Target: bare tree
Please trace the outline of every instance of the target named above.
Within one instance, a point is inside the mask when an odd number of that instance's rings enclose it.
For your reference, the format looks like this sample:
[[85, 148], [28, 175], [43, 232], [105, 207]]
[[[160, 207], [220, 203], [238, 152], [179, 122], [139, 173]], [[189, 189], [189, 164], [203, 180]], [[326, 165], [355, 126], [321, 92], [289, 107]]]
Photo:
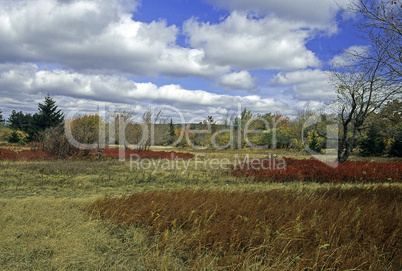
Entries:
[[363, 50], [348, 50], [344, 52], [346, 59], [345, 63], [335, 63], [332, 72], [332, 78], [336, 88], [337, 96], [335, 103], [342, 130], [339, 141], [338, 161], [342, 163], [348, 159], [359, 136], [364, 127], [366, 118], [372, 113], [377, 111], [388, 101], [401, 95], [401, 63], [402, 59], [401, 34], [401, 1], [369, 0], [352, 1], [346, 10], [357, 14], [363, 17], [358, 25], [360, 32], [359, 37], [370, 42], [370, 46]]
[[156, 114], [153, 108], [148, 110], [143, 114], [141, 122], [142, 134], [142, 139], [138, 142], [137, 147], [138, 151], [148, 150], [152, 143], [152, 136], [154, 136], [154, 124], [161, 120], [163, 114], [163, 110], [159, 110]]
[[396, 95], [401, 94], [401, 85], [392, 83], [382, 77], [378, 77], [378, 72], [382, 63], [378, 63], [378, 65], [373, 67], [369, 65], [360, 66], [361, 71], [352, 73], [346, 72], [333, 72], [333, 76], [336, 80], [337, 92], [337, 100], [335, 105], [337, 106], [339, 119], [341, 126], [341, 132], [338, 149], [338, 161], [342, 163], [346, 161], [350, 155], [357, 140], [361, 132], [364, 128], [365, 121], [368, 116], [374, 112], [380, 109], [382, 105]]
[[391, 81], [400, 83], [402, 76], [402, 0], [352, 0], [346, 11], [354, 13], [363, 18], [357, 25], [360, 32], [359, 37], [364, 40], [368, 41], [370, 45], [368, 52], [360, 53], [353, 52], [353, 58], [359, 61], [363, 61], [372, 65], [382, 61], [384, 65], [377, 71], [378, 75]]
[[133, 110], [129, 108], [121, 108], [116, 110], [108, 116], [112, 119], [110, 125], [115, 128], [109, 129], [110, 134], [109, 135], [109, 142], [114, 143], [110, 141], [118, 141], [119, 145], [123, 145], [127, 149], [129, 144], [135, 140], [136, 131], [135, 130], [135, 126], [134, 122], [137, 117], [137, 113]]

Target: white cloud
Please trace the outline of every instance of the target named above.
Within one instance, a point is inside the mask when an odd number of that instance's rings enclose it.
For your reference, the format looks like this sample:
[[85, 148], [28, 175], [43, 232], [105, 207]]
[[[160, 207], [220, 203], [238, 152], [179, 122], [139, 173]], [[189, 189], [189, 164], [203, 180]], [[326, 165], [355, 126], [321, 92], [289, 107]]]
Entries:
[[334, 87], [330, 84], [329, 75], [327, 71], [317, 70], [304, 70], [285, 73], [286, 72], [282, 72], [276, 75], [269, 83], [270, 86], [275, 86], [286, 87], [291, 90], [289, 92], [297, 99], [305, 100], [322, 101], [328, 101], [335, 96]]
[[[217, 0], [212, 3], [227, 8], [231, 11], [229, 16], [216, 23], [201, 22], [194, 18], [184, 23], [183, 27], [169, 24], [163, 20], [147, 23], [136, 20], [136, 8], [139, 0], [7, 0], [0, 2], [0, 97], [3, 112], [13, 109], [32, 112], [47, 93], [56, 96], [66, 110], [77, 104], [102, 101], [108, 103], [146, 108], [148, 104], [169, 104], [188, 111], [187, 117], [207, 115], [211, 112], [224, 112], [237, 109], [238, 102], [254, 112], [279, 112], [283, 114], [294, 114], [298, 108], [312, 99], [318, 104], [330, 94], [323, 72], [310, 68], [319, 68], [321, 63], [317, 56], [306, 47], [306, 42], [319, 34], [333, 34], [336, 30], [335, 16], [339, 9], [332, 1], [316, 0], [285, 1], [267, 0]], [[169, 77], [169, 82], [174, 77], [199, 77], [209, 80], [202, 83], [215, 83], [227, 90], [252, 90], [257, 87], [258, 79], [251, 76], [250, 70], [259, 70], [253, 76], [271, 69], [278, 74], [270, 83], [270, 89], [261, 96], [237, 96], [216, 94], [202, 90], [188, 90], [177, 84], [157, 85], [153, 83], [138, 83], [131, 81], [130, 77], [154, 76]], [[185, 35], [189, 47], [178, 46], [179, 35]], [[291, 89], [285, 94], [272, 92], [277, 87]], [[276, 100], [282, 95], [287, 103]], [[347, 0], [338, 0], [341, 4]]]
[[80, 0], [59, 2], [55, 0], [35, 0], [31, 1], [0, 1], [0, 62], [35, 62], [56, 64], [66, 68], [82, 71], [101, 72], [115, 72], [139, 75], [156, 75], [160, 73], [173, 76], [202, 76], [207, 77], [217, 74], [222, 74], [228, 71], [227, 67], [212, 66], [204, 63], [204, 52], [200, 50], [180, 47], [175, 44], [179, 29], [175, 25], [169, 26], [165, 21], [146, 23], [134, 21], [130, 12], [133, 6], [128, 9], [118, 1], [99, 1]]
[[190, 46], [205, 51], [205, 61], [220, 66], [230, 65], [232, 68], [241, 70], [252, 69], [283, 69], [288, 70], [319, 66], [320, 62], [313, 52], [309, 51], [305, 46], [306, 39], [311, 35], [310, 31], [301, 29], [302, 25], [279, 19], [266, 17], [261, 19], [252, 18], [243, 13], [233, 12], [225, 20], [218, 24], [202, 23], [198, 22], [194, 19], [187, 21], [184, 25], [184, 31], [189, 37]]
[[368, 47], [369, 46], [351, 46], [342, 53], [335, 56], [330, 60], [330, 64], [331, 64], [336, 67], [340, 67], [347, 66], [353, 64], [354, 57], [353, 56], [365, 54], [366, 51], [367, 53]]
[[235, 72], [228, 74], [226, 74], [219, 78], [218, 83], [222, 87], [227, 90], [251, 90], [255, 88], [256, 86], [256, 78], [252, 78], [252, 77], [249, 72], [245, 71], [241, 71], [239, 72]]
[[[37, 101], [41, 100], [47, 94], [71, 101], [73, 99], [81, 102], [86, 101], [97, 101], [113, 103], [120, 105], [136, 106], [149, 103], [163, 105], [168, 104], [187, 111], [188, 116], [196, 116], [193, 112], [199, 110], [206, 111], [216, 109], [237, 110], [238, 104], [255, 112], [283, 112], [287, 114], [295, 113], [288, 105], [272, 98], [262, 98], [256, 95], [242, 97], [238, 96], [224, 95], [212, 93], [201, 90], [190, 90], [184, 89], [179, 85], [165, 85], [159, 87], [152, 83], [136, 83], [121, 76], [93, 75], [88, 75], [62, 70], [40, 70], [34, 64], [10, 65], [0, 64], [0, 97], [9, 97], [8, 105], [4, 111], [8, 112], [14, 109], [9, 106], [20, 100], [20, 108], [30, 108], [31, 112], [36, 110]], [[65, 104], [61, 107], [68, 110], [70, 106]]]
[[334, 34], [337, 30], [335, 19], [337, 14], [340, 10], [340, 6], [344, 6], [348, 4], [350, 0], [339, 0], [335, 1], [329, 0], [280, 0], [250, 0], [246, 1], [242, 0], [206, 0], [213, 5], [226, 8], [232, 11], [254, 12], [261, 16], [267, 15], [272, 16], [279, 17], [287, 21], [300, 23], [309, 28], [325, 31], [329, 34]]

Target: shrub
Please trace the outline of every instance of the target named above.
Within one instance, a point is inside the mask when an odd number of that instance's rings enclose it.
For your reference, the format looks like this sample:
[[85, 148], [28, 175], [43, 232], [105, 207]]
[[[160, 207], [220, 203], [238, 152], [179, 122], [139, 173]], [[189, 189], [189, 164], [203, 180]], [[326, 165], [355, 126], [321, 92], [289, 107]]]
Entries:
[[251, 177], [254, 181], [263, 182], [293, 182], [297, 181], [304, 182], [331, 183], [372, 183], [395, 182], [402, 182], [402, 162], [368, 162], [355, 162], [349, 161], [339, 164], [337, 168], [333, 168], [315, 159], [305, 159], [301, 160], [289, 158], [283, 158], [285, 168], [279, 170], [275, 166], [275, 160], [266, 159], [260, 160], [255, 160], [248, 164], [235, 165], [232, 174], [239, 177]]
[[79, 154], [80, 150], [69, 143], [65, 135], [63, 127], [51, 127], [40, 133], [39, 132], [38, 138], [42, 148], [44, 152], [51, 156], [56, 156], [60, 158], [64, 158], [75, 155]]
[[16, 143], [20, 142], [21, 139], [17, 131], [12, 131], [10, 135], [7, 139], [7, 142], [10, 143]]
[[[15, 151], [8, 149], [0, 149], [0, 160], [11, 160], [16, 161], [25, 160], [29, 161], [40, 160], [49, 160], [69, 158], [76, 159], [93, 159], [99, 155], [99, 150], [95, 148], [88, 151], [88, 155], [82, 155], [82, 150], [74, 147], [62, 136], [61, 127], [58, 128], [49, 128], [45, 133], [41, 133], [41, 142], [33, 142], [29, 143], [30, 149], [31, 150]], [[183, 159], [190, 159], [194, 157], [194, 154], [189, 153], [158, 151], [152, 151], [148, 150], [139, 152], [140, 151], [127, 148], [125, 150], [125, 158], [129, 159], [131, 155], [135, 155], [142, 159], [166, 159], [170, 160]], [[107, 148], [102, 149], [100, 155], [106, 158], [115, 159], [119, 158], [119, 148]]]
[[[131, 155], [135, 155], [139, 157], [139, 158], [152, 159], [167, 159], [171, 160], [180, 159], [190, 159], [194, 157], [194, 155], [190, 153], [185, 153], [170, 151], [171, 152], [161, 151], [154, 151], [146, 150], [140, 151], [128, 148], [126, 149], [125, 150], [125, 158], [129, 159]], [[111, 148], [107, 147], [103, 149], [102, 154], [103, 156], [116, 159], [119, 158], [119, 148]]]

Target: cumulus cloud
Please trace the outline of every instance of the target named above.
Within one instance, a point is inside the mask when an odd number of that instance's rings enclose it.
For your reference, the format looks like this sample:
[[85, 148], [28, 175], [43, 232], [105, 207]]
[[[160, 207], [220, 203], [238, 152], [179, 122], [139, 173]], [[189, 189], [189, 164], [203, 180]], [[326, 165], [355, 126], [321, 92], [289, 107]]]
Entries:
[[252, 78], [252, 77], [248, 71], [241, 71], [239, 72], [235, 72], [228, 74], [226, 74], [219, 78], [218, 83], [222, 87], [227, 90], [251, 90], [255, 88], [256, 86], [256, 78]]
[[291, 72], [282, 72], [276, 75], [268, 84], [271, 86], [284, 87], [288, 88], [290, 93], [296, 98], [302, 100], [327, 101], [335, 96], [334, 88], [329, 81], [329, 73], [318, 69], [314, 70], [308, 69], [310, 70], [303, 70]]
[[204, 51], [176, 46], [176, 39], [179, 30], [175, 25], [168, 26], [165, 21], [154, 21], [150, 23], [145, 23], [133, 20], [130, 12], [133, 7], [121, 6], [121, 1], [91, 1], [87, 0], [65, 1], [61, 3], [55, 0], [37, 0], [33, 1], [0, 1], [0, 62], [36, 62], [57, 64], [63, 67], [82, 71], [103, 72], [117, 72], [138, 75], [156, 75], [160, 73], [173, 76], [210, 76], [226, 72], [226, 67], [213, 66], [203, 63]]
[[[238, 96], [224, 95], [212, 93], [201, 90], [190, 90], [184, 89], [179, 85], [168, 85], [158, 86], [152, 83], [137, 83], [120, 76], [98, 75], [90, 75], [62, 70], [39, 70], [37, 66], [32, 64], [10, 65], [1, 64], [0, 69], [0, 97], [9, 96], [8, 107], [3, 111], [8, 112], [15, 108], [9, 107], [19, 101], [20, 105], [24, 104], [24, 108], [30, 107], [33, 112], [36, 108], [37, 102], [47, 94], [60, 97], [67, 97], [81, 101], [100, 101], [122, 105], [135, 106], [147, 103], [163, 105], [168, 104], [183, 109], [191, 109], [189, 116], [194, 116], [193, 112], [197, 110], [217, 110], [223, 107], [227, 110], [237, 110], [237, 106], [240, 105], [256, 112], [279, 112], [293, 113], [288, 105], [272, 98], [262, 98], [256, 95], [242, 97]], [[68, 105], [63, 105], [63, 108], [68, 109]]]
[[320, 60], [310, 51], [305, 46], [306, 39], [312, 34], [307, 30], [303, 30], [301, 25], [280, 19], [267, 17], [260, 19], [253, 18], [244, 13], [234, 11], [223, 21], [217, 24], [204, 23], [200, 22], [193, 18], [184, 24], [184, 31], [189, 38], [189, 42], [192, 47], [205, 51], [205, 61], [217, 65], [223, 66], [228, 65], [235, 69], [241, 70], [252, 69], [283, 69], [288, 70], [319, 66]]
[[[321, 64], [319, 58], [306, 47], [306, 42], [320, 33], [333, 34], [336, 30], [335, 18], [339, 9], [332, 1], [312, 0], [291, 1], [257, 0], [244, 1], [236, 0], [206, 0], [230, 10], [230, 15], [216, 23], [202, 22], [195, 18], [185, 21], [182, 26], [170, 25], [163, 20], [144, 23], [136, 19], [136, 10], [139, 0], [7, 0], [0, 2], [0, 96], [2, 109], [5, 114], [13, 109], [32, 112], [47, 93], [57, 98], [62, 108], [66, 110], [78, 104], [104, 102], [109, 104], [128, 105], [142, 111], [149, 104], [168, 104], [188, 111], [186, 117], [210, 115], [237, 109], [237, 103], [255, 112], [279, 112], [283, 114], [294, 114], [298, 108], [313, 99], [317, 105], [331, 93], [324, 79], [324, 72], [317, 70]], [[260, 82], [249, 73], [251, 69], [253, 75], [273, 72], [278, 73], [269, 84], [270, 89], [260, 96], [242, 92], [244, 96], [222, 95], [191, 87], [184, 88], [178, 84], [168, 84], [178, 77], [195, 77], [226, 90], [254, 90]], [[152, 82], [138, 83], [130, 79], [149, 76], [168, 82], [158, 86]], [[290, 89], [287, 93], [278, 95], [272, 91], [277, 88]], [[178, 45], [178, 38], [186, 38], [187, 45]], [[280, 95], [286, 96], [286, 102], [277, 101]], [[337, 56], [332, 61], [341, 61], [343, 56]], [[338, 0], [340, 4], [348, 0]]]
[[325, 31], [329, 34], [333, 34], [338, 30], [335, 22], [335, 17], [340, 10], [340, 6], [344, 6], [349, 4], [349, 0], [326, 1], [320, 0], [300, 0], [296, 1], [292, 0], [283, 0], [279, 1], [275, 0], [251, 0], [247, 1], [241, 0], [206, 0], [213, 5], [226, 8], [232, 11], [236, 11], [253, 12], [261, 16], [265, 15], [279, 17], [287, 21], [296, 22], [304, 25], [304, 27]]

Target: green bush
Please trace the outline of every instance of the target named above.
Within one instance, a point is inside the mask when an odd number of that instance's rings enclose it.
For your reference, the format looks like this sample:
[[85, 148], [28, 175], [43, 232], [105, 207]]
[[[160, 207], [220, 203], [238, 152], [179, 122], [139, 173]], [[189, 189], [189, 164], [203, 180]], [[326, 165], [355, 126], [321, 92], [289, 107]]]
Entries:
[[7, 137], [7, 142], [10, 143], [16, 143], [20, 142], [21, 139], [17, 131], [12, 131], [12, 132], [8, 138]]

